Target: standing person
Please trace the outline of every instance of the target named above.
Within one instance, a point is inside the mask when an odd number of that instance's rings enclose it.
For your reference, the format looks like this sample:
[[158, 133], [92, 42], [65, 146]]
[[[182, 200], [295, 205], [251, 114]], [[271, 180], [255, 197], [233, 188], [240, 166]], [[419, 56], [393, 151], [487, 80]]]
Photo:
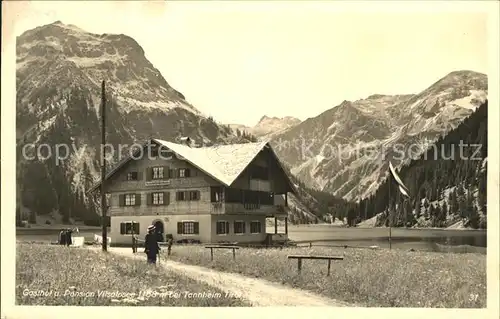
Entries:
[[171, 253], [171, 249], [173, 242], [173, 238], [172, 236], [168, 236], [167, 243], [168, 247], [167, 245], [168, 251], [168, 255], [169, 257]]
[[66, 230], [62, 229], [59, 234], [59, 245], [66, 245], [66, 236], [65, 231]]
[[158, 242], [158, 238], [156, 234], [154, 232], [155, 226], [151, 225], [147, 227], [147, 233], [145, 237], [145, 252], [147, 256], [148, 263], [155, 264], [156, 264], [156, 262], [157, 256], [160, 250], [160, 248]]
[[66, 246], [68, 246], [72, 245], [72, 234], [73, 230], [69, 228], [66, 231]]
[[132, 234], [132, 247], [133, 253], [136, 253], [137, 251], [137, 247], [138, 239], [136, 235], [134, 234]]

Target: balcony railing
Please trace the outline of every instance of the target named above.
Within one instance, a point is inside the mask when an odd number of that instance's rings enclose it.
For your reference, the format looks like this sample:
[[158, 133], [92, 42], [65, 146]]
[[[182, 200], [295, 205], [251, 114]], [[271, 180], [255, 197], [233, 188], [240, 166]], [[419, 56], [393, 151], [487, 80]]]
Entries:
[[216, 214], [236, 214], [240, 213], [245, 214], [268, 215], [281, 214], [285, 214], [288, 212], [288, 208], [282, 205], [262, 205], [254, 204], [234, 203], [212, 202], [211, 205], [211, 213]]

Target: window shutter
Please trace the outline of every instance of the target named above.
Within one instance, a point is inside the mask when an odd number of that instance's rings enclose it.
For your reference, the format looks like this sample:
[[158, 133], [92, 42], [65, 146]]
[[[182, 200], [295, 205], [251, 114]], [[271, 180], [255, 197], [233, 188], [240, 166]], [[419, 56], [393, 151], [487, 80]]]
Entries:
[[242, 228], [242, 233], [246, 233], [246, 228], [245, 230], [246, 223], [245, 222], [241, 222]]
[[183, 232], [183, 224], [182, 222], [178, 222], [177, 225], [177, 234], [182, 234]]
[[126, 232], [126, 224], [124, 223], [120, 223], [120, 234], [125, 234]]
[[230, 223], [226, 221], [225, 224], [226, 222], [226, 233], [229, 234], [229, 225]]
[[194, 234], [199, 234], [199, 222], [194, 222]]
[[185, 170], [185, 177], [190, 177], [190, 170], [191, 169], [187, 168]]
[[138, 193], [140, 194], [135, 194], [135, 206], [141, 206], [141, 200], [142, 194]]
[[164, 205], [169, 205], [170, 203], [170, 193], [168, 192], [163, 192], [164, 201]]
[[125, 206], [125, 196], [126, 195], [122, 194], [120, 195], [119, 196], [119, 206], [121, 207]]
[[134, 223], [134, 234], [135, 234], [139, 235], [140, 233], [140, 226], [139, 228], [140, 224], [138, 223]]
[[153, 193], [148, 193], [146, 194], [147, 202], [147, 206], [151, 206], [153, 203]]
[[169, 168], [168, 166], [163, 166], [163, 179], [166, 180], [164, 179], [168, 179], [170, 178], [169, 173], [170, 173]]
[[146, 169], [146, 180], [148, 181], [152, 180], [153, 173], [153, 169], [150, 167]]

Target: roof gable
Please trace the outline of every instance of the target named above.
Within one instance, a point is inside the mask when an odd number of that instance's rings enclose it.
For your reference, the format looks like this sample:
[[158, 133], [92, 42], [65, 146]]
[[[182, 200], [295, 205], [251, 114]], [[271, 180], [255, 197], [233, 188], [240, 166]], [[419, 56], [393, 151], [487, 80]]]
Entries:
[[267, 142], [223, 145], [198, 148], [156, 139], [152, 140], [164, 146], [180, 156], [182, 159], [187, 161], [225, 185], [230, 186], [262, 149], [266, 146]]
[[[198, 148], [157, 139], [153, 139], [145, 143], [144, 147], [148, 146], [148, 144], [153, 143], [170, 150], [174, 152], [180, 160], [185, 160], [208, 175], [226, 186], [230, 186], [241, 174], [245, 169], [255, 158], [264, 147], [269, 147], [279, 165], [283, 169], [275, 153], [267, 141], [252, 143], [222, 145]], [[116, 166], [106, 177], [106, 181], [108, 179], [129, 161], [133, 158], [129, 157]], [[296, 189], [284, 170], [284, 174], [287, 178], [293, 193], [296, 193]], [[89, 192], [94, 190], [100, 185], [100, 181], [90, 189]]]

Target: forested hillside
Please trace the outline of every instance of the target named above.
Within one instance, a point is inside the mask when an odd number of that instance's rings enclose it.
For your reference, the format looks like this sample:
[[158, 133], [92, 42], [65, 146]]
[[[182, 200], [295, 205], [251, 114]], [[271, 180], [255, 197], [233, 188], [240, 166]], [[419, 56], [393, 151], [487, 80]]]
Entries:
[[348, 211], [353, 209], [357, 206], [352, 202], [345, 200], [330, 193], [307, 187], [306, 184], [297, 177], [291, 173], [289, 167], [283, 165], [293, 183], [297, 186], [298, 194], [298, 199], [305, 209], [307, 211], [311, 212], [316, 217], [312, 218], [300, 213], [300, 207], [294, 207], [293, 205], [289, 205], [292, 212], [290, 219], [291, 223], [298, 224], [326, 222], [330, 222], [328, 215], [331, 215], [342, 220], [347, 216]]
[[[487, 203], [486, 199], [487, 177], [487, 114], [488, 102], [486, 101], [457, 127], [441, 138], [417, 159], [412, 160], [401, 168], [399, 174], [410, 192], [410, 198], [406, 199], [398, 190], [396, 183], [390, 183], [386, 180], [372, 196], [364, 199], [349, 212], [348, 220], [352, 224], [364, 219], [368, 219], [378, 214], [376, 225], [379, 226], [391, 224], [396, 227], [406, 226], [427, 227], [447, 227], [461, 221], [465, 227], [476, 228], [486, 228], [486, 221]], [[393, 214], [387, 214], [389, 206]]]

